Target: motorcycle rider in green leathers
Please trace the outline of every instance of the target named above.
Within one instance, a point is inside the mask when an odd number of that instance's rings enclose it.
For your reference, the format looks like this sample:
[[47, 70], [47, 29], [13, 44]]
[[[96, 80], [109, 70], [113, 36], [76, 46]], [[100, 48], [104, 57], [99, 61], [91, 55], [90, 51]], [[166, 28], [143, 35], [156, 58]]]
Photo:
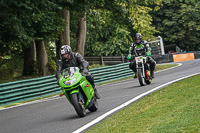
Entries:
[[85, 60], [84, 59], [79, 53], [76, 53], [72, 52], [71, 47], [68, 45], [63, 45], [60, 50], [60, 54], [61, 60], [59, 60], [57, 74], [56, 72], [57, 83], [59, 83], [59, 75], [62, 70], [69, 67], [78, 67], [80, 69], [80, 73], [82, 73], [82, 75], [85, 75], [87, 80], [90, 82], [93, 87], [94, 91], [94, 93], [97, 99], [100, 99], [100, 96], [95, 86], [94, 79], [92, 75], [92, 74], [89, 73], [89, 68], [88, 70], [89, 63]]
[[135, 54], [134, 50], [136, 46], [138, 46], [142, 44], [146, 50], [147, 52], [146, 51], [146, 56], [148, 56], [148, 61], [146, 62], [150, 64], [150, 67], [151, 77], [154, 78], [154, 72], [156, 64], [156, 63], [151, 56], [151, 49], [148, 43], [146, 42], [148, 41], [142, 40], [142, 35], [140, 33], [136, 33], [135, 40], [136, 41], [132, 43], [129, 49], [129, 53], [127, 59], [130, 60], [129, 68], [132, 69], [135, 74], [134, 78], [137, 78], [137, 74], [136, 63], [135, 58], [130, 57], [133, 55], [135, 55]]

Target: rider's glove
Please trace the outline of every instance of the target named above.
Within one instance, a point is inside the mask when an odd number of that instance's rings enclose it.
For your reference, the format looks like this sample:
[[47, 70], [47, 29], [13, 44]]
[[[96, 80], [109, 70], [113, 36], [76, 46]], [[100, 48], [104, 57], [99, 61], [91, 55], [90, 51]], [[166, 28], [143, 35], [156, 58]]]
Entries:
[[82, 72], [83, 77], [84, 76], [88, 75], [88, 72], [90, 72], [86, 69], [85, 68]]
[[151, 53], [147, 52], [147, 56], [151, 56]]
[[130, 53], [127, 57], [128, 61], [129, 60], [131, 59], [131, 55]]

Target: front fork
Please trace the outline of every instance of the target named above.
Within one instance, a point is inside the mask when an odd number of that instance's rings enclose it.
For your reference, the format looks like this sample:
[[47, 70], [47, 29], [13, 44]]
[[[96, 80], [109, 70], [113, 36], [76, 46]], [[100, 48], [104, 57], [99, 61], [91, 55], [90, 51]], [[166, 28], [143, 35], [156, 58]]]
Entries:
[[142, 78], [145, 78], [145, 73], [144, 64], [142, 63], [137, 63], [139, 64], [135, 64], [137, 65], [137, 69], [142, 69]]

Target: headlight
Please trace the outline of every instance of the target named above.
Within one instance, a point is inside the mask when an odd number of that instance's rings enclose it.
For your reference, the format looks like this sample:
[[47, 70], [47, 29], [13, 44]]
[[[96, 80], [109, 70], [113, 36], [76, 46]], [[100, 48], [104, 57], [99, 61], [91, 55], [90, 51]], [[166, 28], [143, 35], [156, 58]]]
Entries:
[[66, 81], [63, 82], [64, 84], [68, 86], [74, 84], [76, 80], [76, 78], [73, 78], [73, 79]]

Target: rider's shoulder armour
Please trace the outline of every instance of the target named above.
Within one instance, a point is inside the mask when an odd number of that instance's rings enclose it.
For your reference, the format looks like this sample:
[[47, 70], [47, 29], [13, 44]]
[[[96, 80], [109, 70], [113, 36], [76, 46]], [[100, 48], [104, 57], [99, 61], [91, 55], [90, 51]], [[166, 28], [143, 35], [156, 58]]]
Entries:
[[146, 44], [148, 42], [145, 40], [143, 40], [143, 43]]

